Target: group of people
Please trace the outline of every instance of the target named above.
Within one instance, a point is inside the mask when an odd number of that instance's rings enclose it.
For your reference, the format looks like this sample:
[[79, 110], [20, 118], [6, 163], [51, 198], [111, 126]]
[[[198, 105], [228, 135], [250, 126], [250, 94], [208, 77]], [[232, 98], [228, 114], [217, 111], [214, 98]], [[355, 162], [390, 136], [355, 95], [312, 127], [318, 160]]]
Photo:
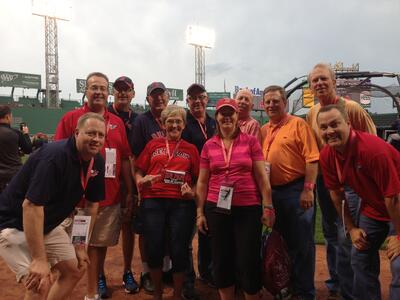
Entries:
[[[335, 74], [329, 65], [317, 64], [311, 71], [308, 79], [310, 87], [319, 103], [310, 109], [305, 120], [287, 113], [287, 100], [284, 88], [274, 85], [265, 87], [262, 100], [269, 120], [262, 128], [251, 116], [254, 95], [247, 89], [240, 90], [233, 99], [222, 99], [217, 102], [213, 119], [206, 111], [208, 101], [207, 90], [200, 84], [192, 84], [187, 90], [188, 111], [177, 105], [168, 105], [169, 95], [164, 83], [152, 82], [147, 89], [148, 111], [138, 116], [130, 106], [135, 94], [134, 82], [124, 75], [114, 81], [114, 103], [107, 105], [109, 81], [106, 75], [98, 72], [89, 74], [86, 80], [86, 102], [82, 108], [68, 112], [60, 121], [56, 129], [55, 142], [46, 145], [33, 153], [0, 194], [0, 255], [26, 287], [25, 299], [66, 299], [83, 275], [87, 272], [87, 300], [109, 297], [104, 266], [108, 247], [116, 245], [121, 231], [124, 266], [122, 280], [126, 293], [137, 293], [141, 287], [156, 299], [162, 299], [163, 283], [173, 280], [173, 299], [197, 300], [192, 252], [192, 240], [198, 228], [198, 278], [217, 288], [222, 300], [235, 299], [235, 287], [240, 287], [246, 299], [259, 299], [262, 282], [262, 273], [260, 252], [262, 225], [277, 230], [286, 242], [291, 260], [290, 293], [293, 299], [316, 299], [314, 284], [315, 256], [314, 234], [316, 197], [321, 208], [323, 231], [327, 247], [327, 262], [330, 278], [326, 280], [330, 299], [380, 299], [379, 264], [379, 249], [389, 234], [387, 252], [391, 262], [392, 281], [390, 287], [390, 299], [400, 299], [400, 154], [391, 146], [376, 136], [376, 129], [369, 115], [358, 103], [337, 96]], [[135, 234], [139, 234], [139, 246], [142, 263], [139, 284], [134, 277], [132, 262]]]

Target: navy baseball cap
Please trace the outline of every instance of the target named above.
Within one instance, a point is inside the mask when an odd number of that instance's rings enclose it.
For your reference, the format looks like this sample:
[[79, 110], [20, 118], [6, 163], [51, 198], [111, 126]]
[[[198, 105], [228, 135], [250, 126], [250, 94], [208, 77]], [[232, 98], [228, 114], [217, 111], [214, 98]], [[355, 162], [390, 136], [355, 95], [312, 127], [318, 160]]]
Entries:
[[157, 89], [161, 89], [162, 91], [166, 91], [167, 89], [163, 83], [161, 82], [154, 82], [150, 84], [147, 88], [147, 96], [148, 96], [154, 91]]
[[129, 77], [124, 76], [120, 76], [122, 77], [117, 78], [114, 83], [113, 86], [117, 91], [125, 91], [130, 89], [134, 89], [134, 85], [132, 81]]
[[203, 85], [195, 83], [194, 83], [190, 85], [187, 90], [187, 94], [191, 96], [196, 92], [198, 92], [202, 93], [206, 91], [205, 87]]

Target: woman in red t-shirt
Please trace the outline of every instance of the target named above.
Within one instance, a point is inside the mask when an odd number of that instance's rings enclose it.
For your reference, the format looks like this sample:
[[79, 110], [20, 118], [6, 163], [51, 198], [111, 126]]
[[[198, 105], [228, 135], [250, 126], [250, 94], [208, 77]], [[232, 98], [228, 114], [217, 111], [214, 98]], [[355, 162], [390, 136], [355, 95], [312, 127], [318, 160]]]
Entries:
[[181, 139], [181, 135], [186, 123], [186, 113], [184, 109], [178, 106], [170, 105], [161, 113], [161, 122], [166, 132], [166, 137], [157, 138], [150, 141], [146, 146], [135, 163], [136, 169], [135, 177], [142, 201], [145, 244], [151, 276], [155, 286], [154, 299], [162, 299], [162, 267], [165, 245], [167, 241], [173, 267], [174, 293], [174, 299], [181, 299], [182, 288], [188, 253], [188, 249], [195, 221], [195, 185], [198, 175], [199, 154], [195, 146]]

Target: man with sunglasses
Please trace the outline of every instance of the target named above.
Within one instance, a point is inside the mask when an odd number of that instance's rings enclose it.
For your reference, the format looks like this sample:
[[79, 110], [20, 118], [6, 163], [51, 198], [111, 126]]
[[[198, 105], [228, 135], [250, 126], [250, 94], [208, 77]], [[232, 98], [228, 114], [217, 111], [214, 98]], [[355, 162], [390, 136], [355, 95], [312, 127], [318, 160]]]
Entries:
[[[208, 96], [206, 90], [203, 85], [194, 83], [187, 90], [187, 102], [189, 109], [187, 113], [187, 124], [182, 134], [182, 138], [190, 143], [194, 144], [200, 153], [206, 141], [214, 135], [216, 125], [214, 120], [207, 114], [206, 109], [208, 101]], [[200, 279], [212, 286], [215, 284], [212, 276], [212, 264], [210, 240], [208, 236], [198, 231], [198, 267]], [[195, 274], [193, 266], [192, 251], [192, 247], [190, 243], [189, 250], [189, 258], [188, 267], [182, 295], [184, 299], [191, 300], [199, 299], [196, 292], [194, 288]]]
[[[113, 90], [114, 102], [109, 104], [107, 108], [108, 111], [119, 117], [124, 124], [128, 139], [130, 140], [133, 130], [133, 124], [138, 114], [134, 112], [131, 106], [131, 102], [135, 95], [134, 85], [131, 79], [126, 76], [121, 76], [114, 81]], [[139, 286], [134, 277], [131, 269], [134, 247], [135, 234], [132, 229], [131, 223], [133, 210], [135, 208], [121, 206], [121, 210], [122, 214], [121, 219], [122, 249], [124, 262], [123, 285], [126, 293], [137, 293], [139, 290]], [[132, 197], [133, 197], [132, 205], [135, 207], [137, 203], [137, 192], [133, 185]], [[126, 197], [126, 189], [122, 181], [121, 183], [120, 195], [122, 198]]]

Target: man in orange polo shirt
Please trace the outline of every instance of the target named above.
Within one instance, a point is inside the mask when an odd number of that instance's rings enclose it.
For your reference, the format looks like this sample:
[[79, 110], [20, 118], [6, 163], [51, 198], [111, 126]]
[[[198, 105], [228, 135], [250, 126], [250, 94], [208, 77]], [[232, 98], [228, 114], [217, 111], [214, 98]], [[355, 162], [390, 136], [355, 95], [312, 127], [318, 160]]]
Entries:
[[276, 220], [274, 228], [281, 233], [288, 246], [290, 256], [292, 260], [291, 289], [292, 294], [302, 299], [315, 299], [314, 275], [315, 265], [314, 224], [314, 188], [318, 170], [319, 150], [313, 132], [303, 119], [286, 114], [287, 101], [284, 89], [279, 86], [269, 86], [264, 90], [263, 97], [265, 110], [270, 120], [261, 130], [263, 151], [266, 162], [270, 167], [270, 176], [272, 191], [272, 199], [276, 214]]

